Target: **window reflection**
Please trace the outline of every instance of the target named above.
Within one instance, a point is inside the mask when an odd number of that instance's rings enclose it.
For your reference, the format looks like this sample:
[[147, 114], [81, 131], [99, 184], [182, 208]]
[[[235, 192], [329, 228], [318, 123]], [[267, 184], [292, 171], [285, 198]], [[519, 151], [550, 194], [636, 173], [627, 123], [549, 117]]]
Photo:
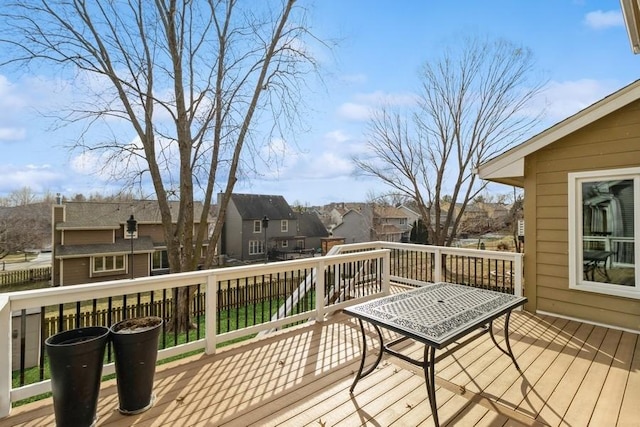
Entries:
[[632, 179], [621, 180], [591, 181], [582, 183], [582, 205], [583, 233], [582, 237], [583, 255], [583, 271], [585, 280], [620, 285], [635, 286], [634, 249], [634, 183]]

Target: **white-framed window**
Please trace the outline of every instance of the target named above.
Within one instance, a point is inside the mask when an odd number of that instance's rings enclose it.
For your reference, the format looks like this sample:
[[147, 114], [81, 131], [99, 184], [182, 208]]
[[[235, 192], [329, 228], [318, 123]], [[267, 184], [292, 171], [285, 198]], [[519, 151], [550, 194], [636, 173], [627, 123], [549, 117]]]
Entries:
[[264, 242], [261, 240], [250, 240], [249, 243], [249, 255], [253, 255], [264, 254]]
[[288, 220], [284, 219], [285, 220], [281, 220], [281, 232], [285, 233], [288, 232]]
[[640, 168], [618, 169], [572, 173], [568, 174], [569, 210], [569, 288], [624, 297], [640, 299], [640, 275], [638, 271], [640, 263], [640, 216], [635, 213], [640, 205]]
[[100, 273], [121, 272], [125, 271], [125, 255], [107, 255], [105, 256], [96, 256], [92, 257], [92, 273]]
[[253, 228], [253, 232], [256, 233], [261, 233], [262, 231], [262, 221], [260, 220], [254, 220]]
[[167, 249], [157, 250], [152, 254], [152, 270], [162, 270], [169, 269], [168, 254]]
[[132, 233], [127, 232], [125, 226], [124, 238], [127, 239], [137, 239], [138, 237], [138, 231], [137, 229]]
[[286, 248], [290, 245], [289, 244], [288, 240], [282, 240], [281, 243], [281, 248]]

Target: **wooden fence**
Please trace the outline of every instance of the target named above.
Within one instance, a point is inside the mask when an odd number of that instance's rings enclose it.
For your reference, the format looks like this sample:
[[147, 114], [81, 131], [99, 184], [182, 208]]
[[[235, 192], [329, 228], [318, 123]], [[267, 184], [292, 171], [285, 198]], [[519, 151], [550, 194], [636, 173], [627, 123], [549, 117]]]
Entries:
[[51, 278], [51, 266], [43, 267], [24, 270], [15, 270], [0, 272], [0, 286], [14, 285], [32, 282], [50, 280]]

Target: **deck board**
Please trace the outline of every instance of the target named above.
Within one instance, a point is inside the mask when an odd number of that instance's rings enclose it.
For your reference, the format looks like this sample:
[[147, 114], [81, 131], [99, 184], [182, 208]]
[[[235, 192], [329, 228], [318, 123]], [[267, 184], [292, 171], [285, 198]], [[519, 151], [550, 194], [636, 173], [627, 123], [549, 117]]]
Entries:
[[[386, 355], [377, 371], [359, 381], [353, 396], [348, 392], [360, 362], [360, 332], [357, 322], [341, 313], [327, 321], [284, 331], [271, 336], [219, 350], [216, 355], [196, 355], [158, 367], [154, 389], [157, 396], [156, 404], [144, 414], [123, 417], [117, 410], [117, 393], [114, 380], [103, 383], [98, 410], [98, 426], [248, 426], [432, 426], [433, 422], [421, 369]], [[510, 342], [522, 371], [517, 371], [508, 357], [495, 348], [488, 334], [437, 363], [437, 400], [441, 425], [488, 426], [634, 425], [640, 417], [640, 342], [638, 335], [548, 316], [535, 316], [523, 311], [512, 314]], [[11, 416], [0, 421], [0, 427], [54, 425], [51, 398], [12, 409]], [[422, 358], [422, 346], [407, 341], [402, 349], [416, 358]], [[496, 337], [502, 342], [502, 322], [496, 321]], [[373, 331], [369, 330], [368, 339], [375, 338]], [[385, 339], [394, 335], [385, 331]], [[376, 356], [370, 352], [368, 360]]]
[[640, 405], [637, 403], [640, 395], [640, 339], [636, 334], [636, 341], [628, 378], [624, 391], [624, 395], [618, 419], [618, 426], [630, 426], [637, 422], [640, 418]]
[[597, 400], [593, 414], [589, 422], [594, 425], [605, 425], [611, 423], [611, 415], [620, 413], [626, 385], [629, 377], [629, 373], [631, 362], [637, 339], [636, 335], [625, 332], [621, 336], [617, 350], [612, 362], [599, 399]]

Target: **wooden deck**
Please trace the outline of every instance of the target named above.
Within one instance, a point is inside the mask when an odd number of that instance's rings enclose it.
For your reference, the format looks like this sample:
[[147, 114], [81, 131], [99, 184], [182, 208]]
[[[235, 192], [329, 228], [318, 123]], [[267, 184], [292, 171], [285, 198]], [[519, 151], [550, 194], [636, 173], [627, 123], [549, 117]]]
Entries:
[[[222, 350], [213, 356], [199, 355], [158, 367], [155, 389], [157, 400], [152, 409], [135, 416], [122, 416], [117, 410], [117, 395], [114, 381], [103, 383], [98, 412], [98, 426], [205, 426], [433, 426], [422, 373], [394, 358], [385, 359], [377, 371], [360, 381], [352, 397], [348, 392], [360, 359], [360, 337], [356, 322], [341, 313], [325, 322], [289, 330], [270, 337]], [[549, 317], [538, 317], [525, 312], [514, 312], [511, 322], [511, 345], [522, 370], [520, 375], [508, 357], [495, 348], [488, 335], [437, 364], [438, 385], [437, 396], [441, 424], [460, 426], [546, 425], [553, 426], [640, 426], [640, 342], [635, 334]], [[13, 409], [11, 416], [0, 421], [0, 426], [29, 426], [54, 425], [54, 419], [51, 398]], [[423, 348], [409, 343], [405, 350], [419, 356]]]

